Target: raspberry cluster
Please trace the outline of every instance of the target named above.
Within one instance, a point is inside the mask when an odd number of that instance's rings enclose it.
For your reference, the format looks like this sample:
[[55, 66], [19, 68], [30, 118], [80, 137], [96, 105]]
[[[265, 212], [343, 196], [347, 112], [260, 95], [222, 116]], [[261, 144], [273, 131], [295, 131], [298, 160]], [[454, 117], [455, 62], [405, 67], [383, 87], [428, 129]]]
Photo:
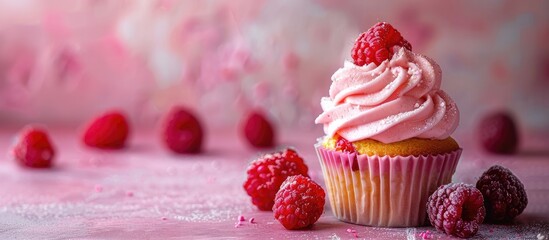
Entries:
[[[160, 130], [161, 139], [166, 148], [177, 154], [197, 153], [201, 152], [205, 133], [200, 119], [189, 109], [175, 105], [166, 115]], [[126, 147], [131, 131], [129, 117], [121, 110], [111, 110], [93, 117], [83, 128], [80, 142], [89, 147], [107, 150], [120, 150]], [[48, 168], [52, 166], [55, 153], [47, 133], [43, 130], [29, 126], [18, 135], [20, 140], [13, 148], [14, 157], [22, 166], [32, 168]], [[253, 110], [245, 119], [245, 124], [241, 126], [241, 131], [250, 145], [257, 148], [271, 147], [275, 145], [275, 127], [259, 110]]]
[[297, 154], [295, 150], [287, 149], [286, 150], [262, 156], [251, 163], [247, 170], [247, 179], [243, 186], [247, 193], [252, 198], [252, 203], [262, 210], [268, 211], [271, 210], [274, 204], [274, 198], [280, 187], [287, 177], [295, 175], [302, 175], [308, 177], [308, 168], [301, 157]]
[[247, 173], [247, 179], [243, 186], [247, 193], [251, 198], [253, 204], [257, 206], [259, 210], [273, 210], [275, 218], [287, 229], [291, 230], [309, 227], [317, 221], [323, 212], [325, 201], [325, 192], [320, 186], [309, 178], [307, 173], [308, 168], [295, 150], [287, 149], [286, 150], [265, 155], [252, 162], [248, 168]]
[[517, 177], [508, 169], [498, 165], [490, 167], [480, 178], [475, 186], [461, 183], [453, 183], [441, 186], [429, 197], [427, 205], [427, 211], [431, 224], [441, 231], [447, 234], [464, 238], [470, 237], [476, 234], [481, 223], [486, 220], [495, 223], [507, 222], [511, 221], [523, 211], [528, 203], [527, 196], [523, 185]]

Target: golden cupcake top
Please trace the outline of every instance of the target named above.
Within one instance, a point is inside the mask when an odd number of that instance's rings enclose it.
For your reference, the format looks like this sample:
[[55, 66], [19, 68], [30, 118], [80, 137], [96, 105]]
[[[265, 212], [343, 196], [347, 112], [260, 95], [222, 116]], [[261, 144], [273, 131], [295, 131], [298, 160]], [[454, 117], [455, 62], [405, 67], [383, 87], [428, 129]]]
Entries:
[[[387, 144], [371, 139], [362, 140], [350, 143], [354, 148], [358, 154], [365, 154], [369, 156], [377, 155], [378, 156], [407, 156], [411, 155], [415, 156], [426, 155], [435, 155], [448, 153], [459, 149], [460, 148], [457, 142], [453, 138], [449, 137], [441, 140], [435, 139], [434, 140], [428, 139], [412, 138], [397, 142]], [[322, 143], [326, 149], [337, 150], [336, 146], [341, 137], [337, 135], [335, 137], [325, 137]]]

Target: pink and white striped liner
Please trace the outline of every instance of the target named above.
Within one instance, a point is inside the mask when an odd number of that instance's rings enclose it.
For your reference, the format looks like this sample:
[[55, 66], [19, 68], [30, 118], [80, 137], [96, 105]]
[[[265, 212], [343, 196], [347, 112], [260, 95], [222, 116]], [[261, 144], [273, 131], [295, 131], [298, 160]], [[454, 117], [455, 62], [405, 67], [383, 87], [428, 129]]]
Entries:
[[342, 221], [362, 225], [389, 227], [403, 227], [420, 226], [426, 224], [426, 203], [430, 194], [436, 190], [439, 186], [450, 182], [456, 168], [462, 150], [460, 149], [445, 154], [417, 156], [372, 156], [351, 154], [325, 149], [321, 143], [316, 143], [315, 148], [318, 155], [325, 180], [327, 190], [330, 200], [332, 211], [336, 217]]

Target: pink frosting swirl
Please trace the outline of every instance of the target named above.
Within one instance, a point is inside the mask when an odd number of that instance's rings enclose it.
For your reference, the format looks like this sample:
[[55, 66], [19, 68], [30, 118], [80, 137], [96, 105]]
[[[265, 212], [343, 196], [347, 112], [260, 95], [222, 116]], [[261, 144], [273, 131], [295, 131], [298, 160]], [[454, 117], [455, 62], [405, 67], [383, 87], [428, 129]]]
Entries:
[[324, 112], [317, 117], [315, 123], [324, 125], [324, 131], [329, 137], [338, 134], [350, 141], [356, 141], [366, 139], [373, 139], [385, 143], [391, 143], [411, 138], [438, 139], [446, 139], [456, 128], [459, 121], [459, 112], [455, 103], [445, 92], [440, 89], [441, 81], [441, 70], [438, 64], [426, 57], [412, 52], [404, 48], [398, 48], [391, 59], [383, 62], [378, 66], [371, 64], [363, 66], [357, 66], [350, 62], [346, 61], [344, 67], [335, 72], [332, 77], [332, 84], [329, 91], [329, 97], [322, 98], [321, 105]]

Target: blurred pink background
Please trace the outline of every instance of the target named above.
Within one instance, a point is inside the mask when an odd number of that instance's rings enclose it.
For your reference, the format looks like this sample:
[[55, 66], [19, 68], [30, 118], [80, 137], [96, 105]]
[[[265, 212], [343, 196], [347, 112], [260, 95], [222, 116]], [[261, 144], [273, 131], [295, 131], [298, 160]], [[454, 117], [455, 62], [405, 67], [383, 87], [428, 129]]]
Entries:
[[414, 51], [435, 59], [443, 68], [443, 87], [456, 101], [461, 111], [461, 124], [456, 134], [471, 133], [483, 113], [497, 109], [508, 109], [517, 117], [521, 129], [526, 131], [549, 132], [549, 16], [549, 1], [472, 1], [447, 2], [435, 1], [378, 3], [373, 1], [293, 0], [269, 1], [265, 0], [185, 1], [163, 0], [154, 1], [84, 0], [35, 1], [31, 0], [2, 0], [0, 4], [0, 127], [36, 122], [51, 125], [79, 126], [94, 115], [107, 109], [118, 108], [125, 110], [137, 126], [153, 126], [159, 117], [173, 104], [182, 104], [196, 111], [210, 130], [234, 126], [245, 112], [254, 107], [264, 108], [280, 127], [317, 128], [321, 136], [321, 126], [315, 126], [313, 120], [320, 112], [320, 98], [327, 95], [331, 74], [343, 65], [344, 59], [350, 59], [350, 50], [356, 37], [378, 21], [387, 21], [394, 25], [413, 46]]

